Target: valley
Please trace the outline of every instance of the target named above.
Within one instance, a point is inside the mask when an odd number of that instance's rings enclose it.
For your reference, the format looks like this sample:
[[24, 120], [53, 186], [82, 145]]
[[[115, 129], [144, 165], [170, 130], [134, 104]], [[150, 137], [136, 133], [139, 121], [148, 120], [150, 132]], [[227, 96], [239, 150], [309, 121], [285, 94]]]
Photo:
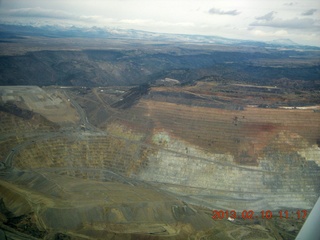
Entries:
[[[75, 239], [96, 238], [104, 236], [127, 238], [131, 236], [144, 236], [150, 240], [155, 236], [170, 236], [174, 239], [183, 239], [187, 236], [220, 237], [224, 239], [242, 239], [259, 234], [265, 239], [290, 239], [300, 229], [303, 219], [239, 219], [236, 225], [225, 220], [216, 221], [211, 218], [213, 209], [236, 210], [239, 216], [244, 209], [259, 212], [264, 209], [273, 211], [275, 216], [280, 209], [298, 210], [311, 209], [318, 196], [320, 178], [319, 171], [319, 106], [313, 103], [311, 107], [287, 109], [266, 106], [279, 104], [280, 94], [275, 92], [273, 96], [258, 103], [254, 97], [238, 98], [230, 91], [224, 93], [223, 89], [231, 89], [235, 86], [210, 82], [199, 82], [194, 85], [181, 87], [149, 86], [149, 90], [140, 92], [143, 87], [102, 87], [98, 88], [76, 87], [1, 87], [3, 105], [11, 98], [18, 108], [32, 111], [33, 116], [26, 118], [18, 114], [5, 111], [1, 111], [1, 149], [3, 161], [1, 167], [1, 189], [5, 208], [16, 216], [33, 216], [28, 224], [33, 224], [35, 232], [23, 232], [35, 237], [44, 236], [48, 238], [62, 234]], [[18, 235], [20, 222], [8, 229], [3, 225], [6, 232]], [[131, 104], [123, 108], [127, 98], [132, 102], [132, 95], [140, 96]], [[255, 95], [266, 94], [256, 87], [252, 90]], [[60, 118], [52, 116], [59, 111], [66, 112], [70, 115], [59, 114]], [[313, 94], [305, 96], [307, 102], [313, 102]], [[276, 228], [275, 221], [281, 221], [283, 229]], [[234, 231], [241, 232], [241, 237], [235, 237]], [[296, 226], [291, 231], [287, 231], [288, 225]]]
[[[4, 236], [8, 239], [221, 239], [268, 239], [287, 240], [295, 238], [320, 195], [320, 118], [319, 49], [315, 47], [274, 45], [251, 42], [241, 43], [219, 39], [220, 43], [211, 43], [202, 36], [188, 43], [182, 39], [189, 36], [148, 37], [131, 39], [112, 35], [104, 38], [68, 37], [42, 31], [38, 33], [18, 32], [14, 36], [0, 31], [0, 90], [0, 238]], [[214, 210], [224, 214], [213, 218]], [[236, 213], [236, 218], [228, 219], [230, 212]]]

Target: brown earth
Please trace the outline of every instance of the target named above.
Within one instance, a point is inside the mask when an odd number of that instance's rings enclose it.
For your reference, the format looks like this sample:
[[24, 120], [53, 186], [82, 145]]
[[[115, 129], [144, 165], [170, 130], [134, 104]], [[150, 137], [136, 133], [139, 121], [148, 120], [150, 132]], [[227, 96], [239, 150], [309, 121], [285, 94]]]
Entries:
[[[270, 97], [257, 86], [250, 96], [243, 98], [244, 89], [241, 93], [221, 91], [229, 88], [216, 83], [201, 82], [193, 86], [177, 87], [152, 87], [148, 93], [135, 99], [135, 103], [127, 108], [120, 108], [126, 100], [126, 93], [135, 94], [128, 88], [63, 89], [68, 95], [56, 88], [44, 90], [60, 96], [64, 103], [73, 111], [77, 109], [67, 100], [68, 96], [84, 109], [84, 113], [73, 114], [75, 118], [66, 126], [61, 115], [58, 124], [37, 115], [30, 119], [24, 119], [7, 112], [0, 112], [1, 120], [0, 148], [2, 161], [0, 167], [0, 195], [4, 202], [0, 212], [1, 229], [8, 235], [15, 234], [26, 239], [30, 236], [51, 239], [63, 238], [78, 239], [186, 239], [293, 239], [303, 224], [303, 219], [280, 220], [275, 217], [270, 220], [240, 220], [233, 224], [225, 220], [213, 221], [211, 217], [213, 208], [229, 210], [233, 207], [242, 210], [252, 207], [263, 210], [281, 207], [284, 203], [291, 208], [311, 208], [319, 194], [320, 174], [317, 148], [320, 135], [320, 115], [312, 99], [308, 101], [313, 108], [301, 109], [282, 109], [288, 96], [276, 92]], [[308, 102], [306, 92], [303, 101]], [[82, 122], [74, 121], [79, 117]], [[7, 165], [12, 161], [12, 166]]]

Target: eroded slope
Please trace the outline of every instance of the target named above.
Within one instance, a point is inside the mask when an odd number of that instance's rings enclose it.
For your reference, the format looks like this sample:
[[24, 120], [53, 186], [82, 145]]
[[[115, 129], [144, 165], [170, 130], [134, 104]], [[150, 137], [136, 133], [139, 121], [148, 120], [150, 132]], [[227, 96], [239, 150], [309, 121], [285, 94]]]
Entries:
[[[317, 104], [310, 99], [311, 107], [306, 106], [289, 109], [281, 99], [281, 91], [266, 99], [259, 100], [260, 107], [255, 103], [258, 95], [268, 95], [259, 88], [245, 100], [234, 92], [219, 92], [219, 84], [203, 82], [193, 86], [177, 87], [153, 87], [143, 95], [135, 98], [135, 102], [127, 107], [128, 96], [135, 95], [136, 90], [125, 88], [103, 88], [47, 89], [48, 92], [54, 92], [78, 114], [73, 117], [79, 120], [74, 126], [57, 119], [55, 124], [42, 118], [25, 119], [8, 113], [1, 113], [1, 126], [2, 132], [1, 193], [6, 210], [2, 222], [18, 232], [23, 232], [21, 226], [28, 220], [34, 230], [23, 234], [52, 238], [62, 234], [80, 238], [102, 238], [106, 236], [122, 238], [164, 236], [185, 240], [186, 236], [203, 237], [215, 236], [225, 239], [247, 239], [258, 235], [266, 239], [279, 238], [278, 231], [289, 239], [295, 236], [303, 220], [274, 225], [273, 221], [256, 221], [263, 227], [236, 225], [225, 221], [219, 222], [212, 221], [210, 211], [198, 208], [234, 210], [240, 211], [251, 209], [256, 211], [271, 210], [276, 214], [278, 209], [311, 209], [320, 192], [320, 153], [319, 149], [320, 117]], [[287, 230], [288, 224], [293, 224], [294, 229]], [[265, 106], [277, 103], [273, 108]], [[20, 220], [12, 220], [20, 215]]]

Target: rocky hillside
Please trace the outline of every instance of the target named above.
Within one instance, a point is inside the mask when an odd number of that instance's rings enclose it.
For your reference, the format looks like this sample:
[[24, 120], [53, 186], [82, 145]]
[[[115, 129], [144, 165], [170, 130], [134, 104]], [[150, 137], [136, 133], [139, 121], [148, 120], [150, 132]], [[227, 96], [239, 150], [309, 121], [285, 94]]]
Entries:
[[238, 47], [227, 45], [204, 44], [204, 45], [157, 41], [97, 39], [92, 40], [75, 38], [59, 39], [30, 37], [21, 39], [13, 38], [0, 42], [0, 85], [30, 85], [45, 86], [49, 85], [92, 86], [138, 85], [144, 83], [153, 83], [161, 79], [168, 78], [179, 80], [182, 84], [200, 80], [211, 79], [225, 81], [239, 81], [263, 85], [272, 84], [283, 79], [287, 79], [291, 85], [294, 84], [304, 89], [319, 89], [319, 52], [314, 50], [302, 51], [259, 48], [248, 46]]
[[[7, 236], [39, 239], [43, 238], [100, 239], [110, 238], [129, 239], [133, 237], [151, 239], [185, 239], [189, 237], [199, 238], [245, 239], [251, 236], [262, 236], [266, 239], [293, 239], [306, 218], [294, 216], [299, 209], [309, 211], [319, 196], [320, 184], [320, 153], [319, 149], [320, 119], [317, 94], [305, 90], [285, 89], [279, 87], [215, 82], [206, 80], [192, 85], [158, 86], [142, 85], [138, 87], [101, 87], [97, 88], [71, 87], [2, 87], [1, 130], [0, 146], [1, 150], [0, 175], [0, 230]], [[235, 223], [228, 222], [226, 218], [216, 221], [211, 218], [213, 209], [233, 210], [239, 215]], [[255, 219], [243, 219], [241, 213], [246, 210], [256, 211]], [[289, 210], [292, 218], [279, 220], [279, 210]], [[265, 220], [258, 213], [271, 210], [274, 218]], [[15, 111], [6, 111], [8, 104], [20, 105]], [[19, 113], [31, 113], [30, 118]], [[53, 118], [54, 113], [65, 113]], [[235, 232], [241, 234], [237, 238]]]

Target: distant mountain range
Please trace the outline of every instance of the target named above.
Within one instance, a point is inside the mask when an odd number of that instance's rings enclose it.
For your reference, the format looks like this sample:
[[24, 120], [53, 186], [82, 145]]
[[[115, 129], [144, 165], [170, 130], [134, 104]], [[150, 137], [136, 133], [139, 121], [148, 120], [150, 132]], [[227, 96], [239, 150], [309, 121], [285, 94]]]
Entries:
[[298, 44], [289, 39], [278, 39], [268, 42], [270, 44], [280, 45], [293, 46], [297, 46]]
[[54, 38], [76, 37], [83, 38], [104, 38], [127, 39], [133, 39], [137, 40], [139, 39], [163, 42], [183, 42], [203, 44], [219, 44], [226, 45], [262, 47], [271, 48], [307, 49], [314, 50], [320, 50], [320, 47], [301, 45], [298, 44], [289, 39], [278, 39], [266, 42], [246, 40], [233, 39], [216, 36], [195, 35], [185, 34], [173, 34], [149, 32], [145, 31], [130, 29], [108, 28], [93, 27], [89, 28], [79, 27], [74, 26], [70, 27], [66, 27], [54, 25], [39, 26], [37, 27], [29, 25], [18, 25], [0, 24], [0, 39], [19, 38], [26, 36], [38, 36]]

